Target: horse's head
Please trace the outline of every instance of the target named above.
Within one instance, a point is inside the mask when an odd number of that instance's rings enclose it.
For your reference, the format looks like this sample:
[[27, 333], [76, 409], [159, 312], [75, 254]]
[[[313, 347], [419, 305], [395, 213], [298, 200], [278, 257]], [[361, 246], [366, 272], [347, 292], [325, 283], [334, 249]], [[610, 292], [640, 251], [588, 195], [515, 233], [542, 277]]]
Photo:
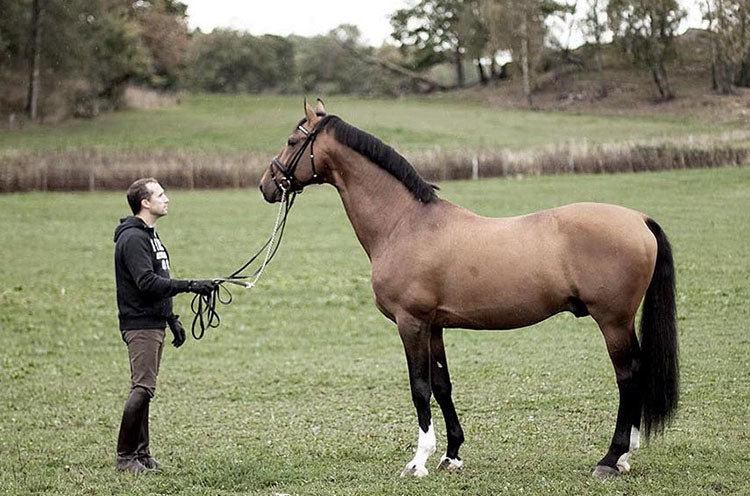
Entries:
[[321, 129], [321, 119], [327, 115], [322, 100], [318, 99], [314, 110], [305, 99], [304, 106], [305, 116], [288, 137], [285, 145], [277, 156], [273, 159], [260, 181], [260, 189], [265, 200], [270, 203], [281, 201], [283, 191], [292, 192], [301, 192], [303, 188], [309, 184], [323, 182], [325, 173], [322, 162], [316, 159], [314, 148], [315, 141]]

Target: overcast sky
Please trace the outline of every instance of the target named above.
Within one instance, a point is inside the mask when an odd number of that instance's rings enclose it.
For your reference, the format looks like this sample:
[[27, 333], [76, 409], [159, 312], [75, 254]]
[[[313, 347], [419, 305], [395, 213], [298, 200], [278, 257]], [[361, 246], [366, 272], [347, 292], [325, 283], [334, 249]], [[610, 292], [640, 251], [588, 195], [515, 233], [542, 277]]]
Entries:
[[262, 1], [214, 0], [182, 0], [188, 7], [188, 21], [190, 29], [200, 27], [202, 31], [208, 32], [217, 27], [227, 27], [247, 31], [254, 35], [273, 34], [285, 36], [293, 33], [304, 36], [324, 34], [342, 24], [352, 24], [357, 26], [362, 34], [363, 41], [371, 45], [380, 46], [390, 33], [389, 17], [394, 11], [407, 5], [407, 0], [373, 0], [363, 1], [321, 0], [266, 0]]
[[[364, 42], [374, 46], [380, 46], [388, 37], [390, 32], [389, 16], [398, 9], [409, 5], [409, 0], [369, 0], [365, 1], [341, 0], [244, 0], [182, 0], [188, 7], [188, 22], [191, 29], [199, 27], [203, 32], [209, 32], [217, 27], [231, 28], [248, 32], [253, 35], [274, 34], [285, 36], [292, 34], [311, 36], [325, 33], [342, 24], [353, 24], [359, 28]], [[699, 0], [681, 0], [680, 4], [688, 10], [689, 16], [685, 27], [700, 25]], [[581, 43], [574, 34], [570, 41], [573, 46]], [[581, 6], [585, 5], [585, 1], [578, 1]]]

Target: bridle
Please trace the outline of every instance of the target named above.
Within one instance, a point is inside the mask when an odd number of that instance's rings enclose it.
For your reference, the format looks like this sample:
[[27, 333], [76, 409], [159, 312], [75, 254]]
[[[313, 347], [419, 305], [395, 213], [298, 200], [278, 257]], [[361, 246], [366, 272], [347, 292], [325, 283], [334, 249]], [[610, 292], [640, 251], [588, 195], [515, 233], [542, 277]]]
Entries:
[[[301, 131], [306, 136], [302, 146], [294, 152], [291, 159], [287, 165], [282, 164], [278, 156], [273, 158], [269, 167], [270, 177], [280, 190], [295, 194], [300, 193], [307, 184], [303, 184], [298, 181], [295, 176], [295, 171], [300, 161], [309, 145], [310, 151], [309, 155], [311, 164], [312, 176], [310, 183], [319, 182], [319, 175], [317, 172], [314, 159], [314, 143], [328, 118], [323, 117], [314, 127], [311, 132], [303, 127], [304, 121], [297, 126], [297, 130]], [[274, 169], [278, 171], [280, 175], [277, 175]]]

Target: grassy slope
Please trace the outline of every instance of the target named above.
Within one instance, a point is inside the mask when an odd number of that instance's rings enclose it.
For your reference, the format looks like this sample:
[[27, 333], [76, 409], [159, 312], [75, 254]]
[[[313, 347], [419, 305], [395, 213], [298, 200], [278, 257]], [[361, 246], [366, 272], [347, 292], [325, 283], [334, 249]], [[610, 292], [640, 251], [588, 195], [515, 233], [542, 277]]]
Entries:
[[[556, 112], [530, 112], [493, 107], [465, 94], [460, 102], [449, 96], [395, 100], [366, 100], [348, 97], [335, 97], [328, 100], [328, 111], [402, 149], [502, 147], [525, 149], [558, 142], [587, 140], [595, 143], [724, 132], [737, 128], [737, 124], [717, 125], [704, 119], [656, 112], [648, 116], [613, 116]], [[301, 97], [284, 96], [240, 96], [195, 95], [186, 97], [180, 106], [155, 110], [127, 111], [104, 115], [93, 121], [68, 121], [55, 126], [28, 127], [22, 130], [0, 130], [0, 153], [85, 148], [155, 150], [181, 150], [207, 152], [250, 152], [276, 153], [283, 143], [283, 139], [302, 115]]]
[[[747, 261], [750, 168], [606, 176], [569, 176], [443, 184], [442, 196], [486, 215], [514, 215], [577, 200], [607, 201], [639, 208], [656, 218], [671, 237], [677, 266], [683, 378], [683, 403], [674, 427], [635, 457], [631, 475], [604, 484], [592, 480], [588, 473], [607, 448], [614, 423], [617, 395], [613, 375], [600, 334], [591, 320], [561, 315], [526, 330], [501, 333], [450, 331], [446, 337], [457, 406], [468, 438], [462, 453], [467, 465], [462, 474], [432, 474], [426, 480], [400, 480], [398, 473], [411, 456], [417, 432], [402, 349], [393, 325], [379, 315], [371, 301], [368, 263], [331, 188], [315, 188], [298, 199], [281, 252], [253, 293], [237, 293], [235, 303], [222, 309], [223, 327], [177, 351], [168, 346], [151, 417], [154, 454], [171, 465], [166, 475], [136, 479], [112, 471], [114, 443], [129, 376], [125, 349], [117, 334], [114, 305], [111, 232], [126, 206], [121, 194], [33, 194], [0, 196], [1, 253], [6, 261], [0, 267], [0, 490], [12, 494], [316, 494], [340, 495], [639, 494], [748, 494], [750, 380], [747, 331], [750, 270]], [[253, 191], [173, 192], [171, 215], [159, 224], [178, 277], [222, 275], [237, 267], [269, 232], [274, 211]], [[442, 418], [435, 406], [439, 451], [430, 462], [431, 469], [445, 445]], [[187, 297], [176, 301], [188, 321]]]

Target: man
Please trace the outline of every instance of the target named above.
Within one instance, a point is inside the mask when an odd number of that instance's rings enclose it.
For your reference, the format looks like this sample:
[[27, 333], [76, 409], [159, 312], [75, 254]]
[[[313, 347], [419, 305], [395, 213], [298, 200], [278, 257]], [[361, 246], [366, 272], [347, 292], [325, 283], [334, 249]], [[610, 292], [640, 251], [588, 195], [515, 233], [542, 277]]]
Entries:
[[162, 354], [166, 325], [170, 327], [173, 337], [172, 344], [177, 348], [185, 342], [186, 333], [177, 315], [172, 312], [172, 296], [186, 291], [208, 296], [217, 285], [211, 280], [186, 281], [170, 279], [169, 257], [154, 228], [157, 220], [167, 214], [169, 201], [161, 185], [153, 178], [143, 178], [134, 182], [127, 191], [127, 200], [134, 215], [121, 220], [115, 231], [115, 266], [119, 323], [122, 337], [128, 348], [131, 372], [131, 391], [124, 408], [117, 444], [116, 470], [138, 473], [157, 471], [160, 464], [150, 454], [148, 425], [150, 400], [154, 397], [157, 375]]

